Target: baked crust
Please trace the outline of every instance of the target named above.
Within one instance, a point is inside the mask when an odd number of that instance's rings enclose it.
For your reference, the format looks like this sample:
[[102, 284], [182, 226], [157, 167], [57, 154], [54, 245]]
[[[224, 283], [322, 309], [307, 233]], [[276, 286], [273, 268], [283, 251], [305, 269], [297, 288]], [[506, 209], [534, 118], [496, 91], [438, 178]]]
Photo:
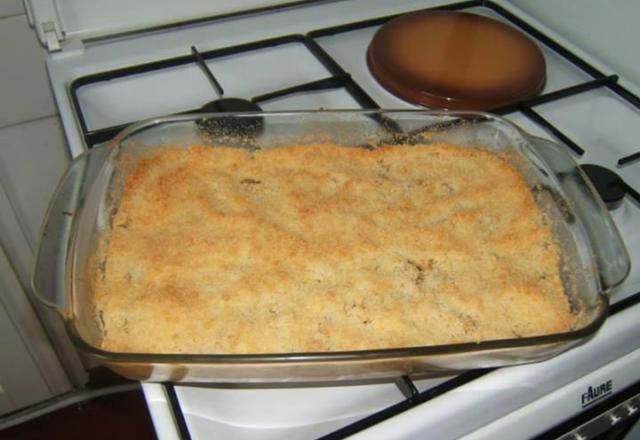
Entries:
[[102, 348], [109, 351], [148, 353], [279, 353], [337, 351], [448, 344], [549, 334], [570, 330], [575, 321], [561, 282], [559, 249], [526, 181], [507, 161], [483, 149], [443, 144], [383, 147], [372, 150], [325, 144], [283, 147], [255, 152], [230, 147], [159, 148], [138, 158], [126, 177], [120, 204], [104, 244], [104, 270], [93, 273], [94, 300], [103, 331]]

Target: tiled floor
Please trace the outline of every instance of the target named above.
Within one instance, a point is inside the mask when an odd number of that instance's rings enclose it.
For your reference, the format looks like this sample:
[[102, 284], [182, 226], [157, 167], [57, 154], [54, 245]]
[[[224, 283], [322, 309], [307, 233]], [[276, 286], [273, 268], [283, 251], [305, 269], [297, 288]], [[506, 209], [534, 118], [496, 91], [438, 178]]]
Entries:
[[141, 390], [102, 397], [68, 407], [33, 420], [0, 432], [0, 440], [34, 440], [38, 439], [93, 440], [131, 439], [142, 440], [156, 438]]

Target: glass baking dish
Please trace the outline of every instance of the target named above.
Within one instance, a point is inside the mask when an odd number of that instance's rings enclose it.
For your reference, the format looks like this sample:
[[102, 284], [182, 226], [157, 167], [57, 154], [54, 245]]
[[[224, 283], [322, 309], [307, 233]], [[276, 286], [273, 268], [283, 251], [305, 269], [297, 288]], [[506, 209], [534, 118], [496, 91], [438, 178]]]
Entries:
[[[485, 113], [473, 112], [393, 111], [365, 110], [182, 115], [162, 118], [140, 123], [126, 129], [108, 144], [93, 149], [76, 158], [63, 178], [51, 202], [42, 230], [33, 277], [34, 290], [43, 302], [57, 309], [65, 320], [68, 332], [77, 347], [111, 369], [128, 378], [147, 381], [199, 382], [268, 382], [369, 379], [416, 374], [443, 374], [448, 372], [517, 364], [545, 360], [589, 339], [603, 323], [608, 313], [607, 293], [625, 279], [630, 269], [629, 257], [617, 230], [601, 200], [574, 160], [557, 144], [527, 134], [505, 119]], [[120, 156], [166, 145], [187, 147], [193, 144], [224, 145], [250, 149], [260, 149], [316, 142], [332, 142], [347, 146], [371, 148], [381, 144], [405, 144], [446, 142], [473, 148], [480, 146], [509, 158], [535, 192], [536, 200], [551, 221], [552, 229], [562, 249], [562, 280], [572, 306], [580, 318], [578, 328], [564, 333], [541, 336], [433, 346], [341, 352], [252, 354], [169, 354], [108, 352], [99, 348], [100, 332], [91, 304], [91, 289], [86, 277], [87, 266], [117, 202], [117, 184]]]

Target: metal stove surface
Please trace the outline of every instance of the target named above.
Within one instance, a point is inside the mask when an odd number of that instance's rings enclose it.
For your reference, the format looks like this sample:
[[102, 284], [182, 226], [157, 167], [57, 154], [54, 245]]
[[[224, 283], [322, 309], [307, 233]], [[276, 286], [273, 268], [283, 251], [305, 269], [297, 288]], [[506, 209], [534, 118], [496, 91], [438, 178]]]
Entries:
[[[414, 438], [426, 429], [435, 438], [454, 438], [473, 431], [495, 421], [519, 408], [523, 411], [544, 396], [576, 383], [585, 375], [596, 374], [604, 364], [619, 365], [615, 388], [640, 379], [638, 374], [629, 374], [629, 356], [638, 356], [639, 335], [637, 294], [640, 290], [640, 209], [637, 192], [640, 187], [640, 161], [634, 159], [640, 150], [635, 133], [640, 120], [637, 98], [622, 94], [614, 76], [595, 74], [550, 42], [533, 33], [547, 60], [547, 83], [540, 97], [529, 103], [497, 111], [533, 134], [562, 142], [580, 163], [597, 164], [616, 171], [631, 191], [612, 214], [631, 254], [633, 272], [611, 297], [614, 313], [597, 336], [585, 345], [546, 362], [491, 371], [475, 371], [452, 377], [380, 383], [324, 384], [279, 387], [183, 386], [166, 388], [156, 384], [143, 385], [159, 437], [177, 439], [181, 432], [193, 438], [308, 438], [324, 436], [339, 438], [352, 434], [374, 438]], [[122, 126], [142, 119], [196, 109], [219, 96], [189, 51], [194, 43], [228, 96], [252, 99], [265, 110], [374, 107], [415, 108], [387, 92], [370, 75], [364, 59], [368, 43], [385, 16], [444, 3], [429, 1], [411, 1], [394, 4], [354, 2], [345, 7], [343, 2], [314, 5], [304, 8], [224, 21], [213, 27], [200, 26], [127, 40], [95, 44], [76, 60], [72, 52], [51, 58], [48, 67], [73, 155], [112, 137]], [[467, 2], [455, 6], [517, 25], [497, 4], [480, 2]], [[252, 29], [241, 37], [232, 28], [241, 24]], [[370, 415], [376, 424], [364, 430], [370, 423], [351, 425]], [[557, 400], [578, 398], [574, 391], [565, 391]], [[333, 25], [371, 20], [346, 29]], [[172, 412], [171, 401], [180, 407], [179, 415]]]

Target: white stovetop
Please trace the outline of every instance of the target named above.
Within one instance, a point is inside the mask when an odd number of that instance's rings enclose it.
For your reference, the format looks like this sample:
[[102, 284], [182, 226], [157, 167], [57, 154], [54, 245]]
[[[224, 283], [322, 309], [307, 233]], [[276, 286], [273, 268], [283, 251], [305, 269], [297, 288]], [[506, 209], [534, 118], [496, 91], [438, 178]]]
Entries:
[[508, 0], [527, 13], [544, 23], [559, 34], [573, 42], [605, 63], [618, 73], [636, 85], [640, 85], [640, 60], [637, 43], [640, 39], [640, 30], [637, 25], [637, 19], [640, 15], [640, 3], [636, 0], [620, 0], [613, 2], [598, 0]]
[[[77, 77], [130, 64], [185, 54], [185, 49], [195, 43], [201, 51], [292, 33], [299, 33], [340, 23], [356, 21], [447, 2], [436, 0], [410, 0], [394, 3], [378, 0], [348, 0], [309, 6], [292, 12], [226, 20], [211, 27], [201, 25], [108, 43], [97, 43], [86, 48], [53, 54], [48, 61], [48, 68], [72, 152], [79, 155], [83, 148], [70, 105], [67, 90], [70, 81]], [[192, 425], [209, 424], [216, 427], [218, 433], [234, 434], [229, 429], [236, 422], [251, 439], [251, 432], [277, 438], [303, 427], [304, 423], [317, 423], [307, 434], [320, 434], [328, 430], [314, 412], [295, 402], [296, 389], [286, 398], [264, 392], [197, 388], [178, 388], [178, 395], [184, 399], [183, 407], [190, 415]], [[504, 399], [527, 397], [533, 399], [532, 394], [513, 396], [514, 391], [550, 392], [548, 378], [556, 374], [558, 381], [550, 385], [562, 384], [572, 379], [556, 368], [559, 362], [571, 363], [571, 372], [580, 375], [587, 374], [585, 363], [592, 362], [590, 350], [600, 346], [598, 365], [621, 356], [632, 348], [639, 338], [637, 325], [624, 312], [608, 323], [594, 344], [575, 350], [547, 363], [499, 370], [460, 390], [466, 396], [456, 404], [484, 406], [484, 399], [493, 399], [492, 391], [517, 378], [521, 385], [492, 402], [491, 411], [481, 410], [474, 418], [475, 426], [480, 426], [490, 418], [482, 419], [478, 414], [493, 418], [500, 417]], [[598, 91], [593, 91], [594, 101], [587, 102], [578, 98], [568, 100], [562, 109], [540, 107], [549, 119], [557, 118], [563, 122], [565, 130], [580, 143], [585, 142], [581, 137], [586, 135], [589, 144], [611, 141], [612, 148], [622, 148], [617, 154], [622, 155], [637, 149], [632, 131], [640, 122], [637, 113], [625, 114], [625, 104]], [[393, 383], [363, 389], [355, 396], [348, 396], [339, 389], [322, 388], [318, 398], [326, 399], [338, 411], [327, 415], [329, 426], [337, 420], [342, 423], [392, 403], [400, 397]], [[374, 429], [374, 438], [386, 438], [393, 432], [400, 435], [396, 424], [415, 418], [425, 421], [430, 417], [430, 432], [451, 433], [457, 422], [437, 417], [446, 415], [451, 402], [437, 399]], [[174, 438], [175, 430], [162, 388], [153, 384], [145, 384], [144, 388], [158, 432], [164, 438]], [[605, 113], [626, 115], [618, 125], [590, 123], [588, 136], [583, 130], [584, 117], [567, 117], [562, 114], [577, 109], [588, 116], [595, 102], [595, 107], [608, 109]], [[529, 21], [537, 28], [573, 50], [606, 73], [615, 72], [533, 19]], [[617, 221], [627, 232], [634, 229], [638, 207], [628, 201], [614, 214]], [[249, 408], [257, 418], [243, 417], [230, 411], [234, 408], [242, 408], [245, 402], [261, 403], [273, 411], [262, 413], [259, 405]], [[640, 290], [640, 272], [636, 271], [619, 292], [618, 298]], [[533, 15], [545, 16], [548, 1], [539, 1], [539, 8], [521, 0], [513, 0], [517, 4], [532, 10]], [[595, 162], [614, 166], [610, 157], [594, 148], [586, 156]], [[559, 69], [550, 82], [550, 87], [571, 79], [571, 72]], [[636, 263], [640, 262], [640, 235], [627, 242], [632, 248]], [[595, 9], [587, 16], [588, 28], [595, 29], [601, 22], [597, 20], [602, 13]], [[585, 30], [578, 28], [557, 29], [560, 34], [572, 39]], [[637, 188], [640, 178], [628, 168], [621, 171], [623, 178], [633, 180]], [[545, 134], [539, 128], [515, 116], [516, 121], [537, 134]], [[270, 423], [277, 426], [280, 421], [287, 429], [270, 429], [260, 432], [253, 430]], [[355, 409], [345, 402], [349, 399], [362, 399], [366, 406]], [[434, 385], [438, 380], [417, 383], [420, 390]], [[560, 2], [563, 9], [578, 4], [577, 0]], [[625, 12], [621, 19], [634, 20], [638, 15]], [[597, 50], [586, 41], [575, 41], [587, 49]], [[337, 42], [332, 49], [339, 55], [341, 43]], [[516, 10], [509, 3], [497, 1], [508, 9]], [[624, 344], [617, 338], [618, 332], [622, 335]], [[293, 421], [292, 412], [298, 417]], [[633, 77], [633, 65], [629, 71]], [[628, 84], [636, 92], [636, 86]]]
[[[115, 41], [91, 43], [84, 47], [71, 44], [67, 50], [50, 55], [47, 64], [54, 92], [73, 156], [79, 154], [83, 149], [69, 100], [68, 87], [72, 79], [92, 73], [184, 54], [190, 45], [195, 44], [202, 51], [253, 41], [270, 37], [303, 32], [336, 24], [362, 20], [451, 2], [440, 0], [407, 0], [400, 2], [389, 2], [382, 0], [345, 0], [330, 2], [324, 2], [280, 13], [259, 14], [248, 18], [234, 18], [221, 21], [212, 26], [201, 24], [120, 39]], [[586, 29], [597, 27], [597, 18], [604, 7], [595, 5], [592, 14], [585, 15]], [[577, 48], [573, 47], [578, 54], [583, 56], [606, 73], [614, 73], [611, 69]], [[498, 3], [518, 14], [518, 9], [510, 3], [518, 3], [535, 10], [529, 3], [521, 0], [510, 2], [497, 0]], [[584, 33], [584, 28], [560, 29], [571, 38], [575, 32]], [[536, 27], [543, 31], [547, 31], [546, 27], [533, 19], [527, 19]], [[556, 40], [563, 44], [572, 45], [558, 34]], [[632, 5], [620, 9], [624, 11], [640, 8]], [[625, 80], [625, 84], [637, 91], [634, 84]], [[574, 0], [562, 3], [566, 9], [568, 3], [578, 4]], [[622, 14], [622, 19], [628, 19], [634, 14]], [[586, 40], [584, 47], [588, 49], [594, 48]], [[631, 0], [626, 0], [624, 4], [631, 4]], [[603, 51], [604, 55], [614, 51]], [[545, 9], [541, 4], [539, 12]], [[633, 62], [638, 63], [636, 56]]]

